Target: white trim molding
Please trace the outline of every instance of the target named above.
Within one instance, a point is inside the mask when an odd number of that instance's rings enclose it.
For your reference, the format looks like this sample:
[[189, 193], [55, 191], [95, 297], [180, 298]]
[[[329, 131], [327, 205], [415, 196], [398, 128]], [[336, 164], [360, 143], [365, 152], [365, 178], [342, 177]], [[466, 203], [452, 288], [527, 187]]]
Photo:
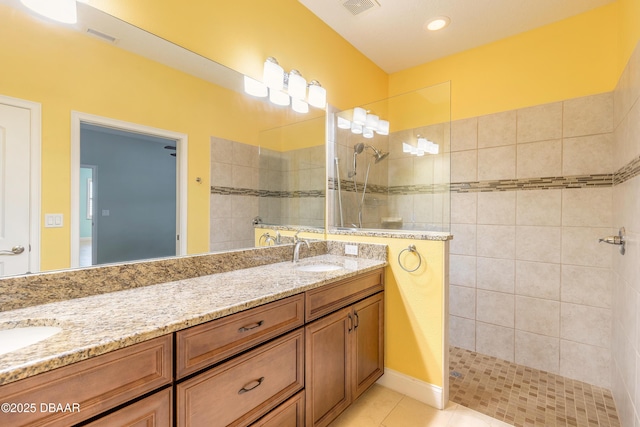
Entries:
[[385, 367], [384, 374], [376, 383], [424, 403], [437, 409], [444, 409], [448, 402], [445, 398], [445, 393], [443, 393], [443, 388], [415, 378], [409, 376]]
[[72, 111], [71, 116], [71, 218], [71, 267], [79, 267], [79, 199], [80, 177], [80, 131], [81, 123], [85, 123], [137, 133], [155, 136], [168, 139], [176, 140], [177, 166], [177, 196], [176, 229], [179, 235], [176, 245], [176, 255], [185, 255], [187, 250], [187, 171], [188, 135], [176, 132], [90, 114]]
[[0, 95], [0, 103], [29, 110], [31, 122], [30, 133], [30, 221], [29, 230], [30, 228], [29, 244], [29, 273], [36, 273], [40, 271], [41, 256], [40, 252], [41, 248], [41, 223], [40, 219], [41, 211], [41, 156], [42, 134], [42, 107], [40, 103], [2, 95]]

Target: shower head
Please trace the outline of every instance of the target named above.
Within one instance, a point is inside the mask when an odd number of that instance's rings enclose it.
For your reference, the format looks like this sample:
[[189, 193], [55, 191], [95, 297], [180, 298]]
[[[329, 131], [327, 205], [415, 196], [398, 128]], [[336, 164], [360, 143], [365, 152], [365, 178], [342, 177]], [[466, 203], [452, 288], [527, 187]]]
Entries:
[[356, 154], [360, 154], [364, 151], [365, 147], [364, 143], [359, 143], [354, 145], [354, 153]]
[[382, 152], [373, 146], [367, 144], [366, 148], [370, 148], [374, 153], [375, 163], [377, 163], [381, 161], [386, 158], [389, 154], [388, 152]]

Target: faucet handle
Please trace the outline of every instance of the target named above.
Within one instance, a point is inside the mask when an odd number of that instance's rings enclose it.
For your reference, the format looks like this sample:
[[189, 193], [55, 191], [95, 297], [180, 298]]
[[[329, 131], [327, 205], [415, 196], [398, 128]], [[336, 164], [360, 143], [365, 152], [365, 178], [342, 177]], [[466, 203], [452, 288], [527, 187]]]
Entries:
[[293, 237], [294, 241], [294, 243], [296, 243], [301, 239], [298, 236], [298, 235], [300, 232], [300, 230], [296, 231], [296, 232]]

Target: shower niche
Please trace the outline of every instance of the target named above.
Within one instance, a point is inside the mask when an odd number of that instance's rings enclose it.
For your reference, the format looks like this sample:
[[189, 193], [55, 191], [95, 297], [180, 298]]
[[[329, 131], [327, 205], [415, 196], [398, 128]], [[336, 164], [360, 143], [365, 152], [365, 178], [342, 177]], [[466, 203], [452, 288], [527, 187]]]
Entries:
[[351, 109], [329, 111], [327, 164], [328, 178], [328, 229], [363, 229], [450, 232], [450, 83], [446, 82]]

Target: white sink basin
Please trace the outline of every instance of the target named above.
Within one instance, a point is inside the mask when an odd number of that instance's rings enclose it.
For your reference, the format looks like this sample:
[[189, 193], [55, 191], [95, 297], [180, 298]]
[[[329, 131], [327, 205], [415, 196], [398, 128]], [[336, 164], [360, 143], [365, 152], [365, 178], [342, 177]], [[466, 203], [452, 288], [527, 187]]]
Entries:
[[0, 355], [14, 351], [45, 340], [62, 331], [62, 328], [51, 326], [30, 326], [26, 327], [16, 327], [16, 328], [0, 330]]
[[307, 272], [326, 272], [338, 270], [344, 267], [334, 264], [308, 264], [306, 265], [300, 265], [296, 266], [296, 270]]

